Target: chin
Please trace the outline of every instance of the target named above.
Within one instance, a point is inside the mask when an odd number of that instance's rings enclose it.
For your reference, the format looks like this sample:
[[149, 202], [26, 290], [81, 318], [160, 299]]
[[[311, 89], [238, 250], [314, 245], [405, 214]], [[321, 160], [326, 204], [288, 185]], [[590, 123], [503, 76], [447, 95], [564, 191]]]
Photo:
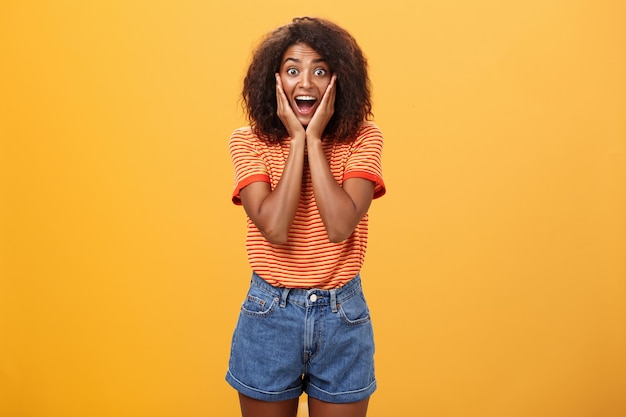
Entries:
[[301, 116], [299, 119], [302, 125], [306, 126], [307, 125], [312, 121], [313, 115], [308, 115], [310, 116]]

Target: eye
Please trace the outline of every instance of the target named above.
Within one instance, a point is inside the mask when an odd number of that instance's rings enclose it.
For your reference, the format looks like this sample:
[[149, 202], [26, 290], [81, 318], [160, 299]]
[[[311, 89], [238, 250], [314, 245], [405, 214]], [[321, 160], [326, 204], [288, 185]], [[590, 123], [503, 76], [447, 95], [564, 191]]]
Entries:
[[326, 70], [322, 68], [319, 68], [314, 71], [314, 73], [315, 75], [321, 77], [325, 76], [327, 73], [327, 71]]
[[288, 75], [293, 76], [298, 75], [299, 71], [295, 68], [288, 68], [286, 72]]

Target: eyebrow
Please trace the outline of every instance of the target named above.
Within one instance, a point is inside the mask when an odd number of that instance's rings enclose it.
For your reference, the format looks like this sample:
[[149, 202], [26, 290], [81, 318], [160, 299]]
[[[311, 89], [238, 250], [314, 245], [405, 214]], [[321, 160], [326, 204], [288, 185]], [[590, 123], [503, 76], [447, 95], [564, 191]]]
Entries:
[[[301, 60], [300, 60], [296, 58], [287, 57], [284, 61], [283, 64], [284, 64], [289, 61], [292, 61], [296, 63], [301, 63]], [[326, 60], [322, 58], [318, 58], [318, 59], [313, 60], [313, 63], [319, 63], [323, 62], [326, 63]]]

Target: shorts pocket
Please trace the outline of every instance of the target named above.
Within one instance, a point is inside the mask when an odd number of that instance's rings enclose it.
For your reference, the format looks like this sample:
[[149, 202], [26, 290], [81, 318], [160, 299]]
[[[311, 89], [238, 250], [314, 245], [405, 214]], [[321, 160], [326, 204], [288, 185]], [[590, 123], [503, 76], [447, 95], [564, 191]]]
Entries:
[[342, 319], [346, 324], [353, 325], [360, 325], [371, 321], [370, 312], [365, 299], [362, 293], [358, 293], [339, 304], [339, 313]]
[[241, 312], [246, 315], [258, 317], [265, 317], [271, 314], [274, 310], [279, 300], [277, 296], [269, 293], [261, 289], [252, 287], [249, 291], [241, 307]]

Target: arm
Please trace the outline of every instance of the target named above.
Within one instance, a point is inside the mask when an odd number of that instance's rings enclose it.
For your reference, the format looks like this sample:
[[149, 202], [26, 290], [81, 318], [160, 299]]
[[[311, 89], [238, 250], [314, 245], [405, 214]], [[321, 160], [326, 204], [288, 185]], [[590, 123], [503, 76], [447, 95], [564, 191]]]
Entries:
[[291, 109], [282, 88], [281, 79], [277, 76], [276, 92], [277, 98], [277, 114], [287, 129], [291, 138], [290, 149], [282, 175], [275, 189], [271, 190], [270, 185], [265, 182], [255, 182], [243, 188], [240, 192], [241, 201], [248, 216], [267, 240], [271, 243], [278, 244], [283, 244], [287, 242], [289, 230], [296, 213], [300, 197], [304, 162], [305, 132], [302, 126]]
[[334, 75], [314, 116], [306, 131], [306, 138], [308, 153], [308, 158], [314, 193], [319, 212], [331, 242], [341, 242], [350, 236], [359, 222], [368, 210], [374, 195], [374, 183], [366, 179], [358, 178], [352, 178], [344, 181], [343, 187], [336, 182], [331, 172], [323, 150], [321, 137], [325, 127], [334, 113], [335, 89], [336, 76]]
[[374, 195], [374, 183], [366, 179], [360, 178], [353, 178], [345, 180], [342, 187], [337, 183], [332, 175], [320, 142], [308, 147], [308, 154], [314, 193], [319, 211], [331, 242], [341, 242], [350, 236], [359, 222], [368, 210]]
[[286, 243], [290, 226], [295, 216], [300, 196], [301, 182], [304, 159], [304, 140], [296, 141], [292, 140], [290, 151], [282, 176], [275, 189], [271, 190], [269, 182], [255, 182], [243, 188], [240, 192], [241, 201], [248, 216], [268, 241], [275, 244], [282, 244]]

